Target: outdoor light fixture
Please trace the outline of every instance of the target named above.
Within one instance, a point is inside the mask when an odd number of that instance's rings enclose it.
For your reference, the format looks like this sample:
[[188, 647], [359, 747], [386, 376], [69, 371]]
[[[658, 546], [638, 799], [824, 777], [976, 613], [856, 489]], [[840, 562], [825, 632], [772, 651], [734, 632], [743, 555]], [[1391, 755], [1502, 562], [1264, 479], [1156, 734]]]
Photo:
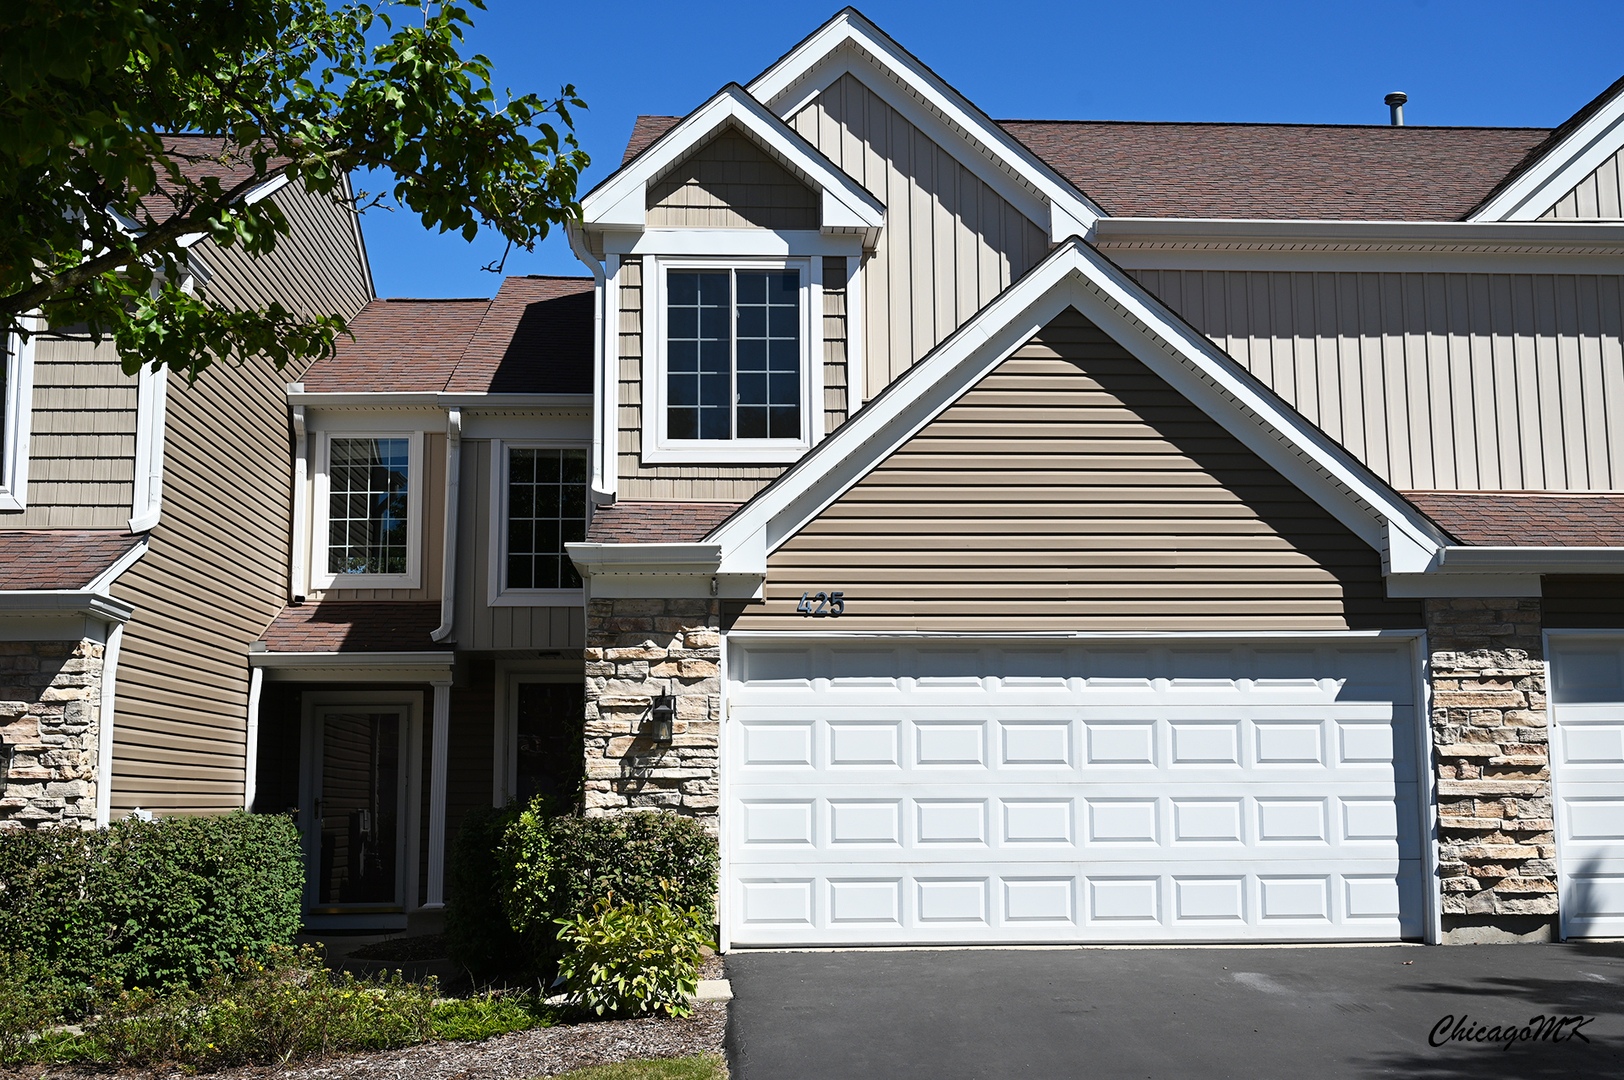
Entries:
[[643, 731], [655, 743], [670, 743], [673, 738], [673, 731], [676, 708], [674, 694], [661, 694], [653, 698], [648, 715], [649, 719]]

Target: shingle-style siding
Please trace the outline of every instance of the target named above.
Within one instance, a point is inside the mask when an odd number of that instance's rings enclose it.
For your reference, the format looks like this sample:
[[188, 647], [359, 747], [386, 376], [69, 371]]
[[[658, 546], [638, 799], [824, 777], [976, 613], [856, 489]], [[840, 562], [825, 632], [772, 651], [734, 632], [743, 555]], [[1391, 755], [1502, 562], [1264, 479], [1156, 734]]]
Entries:
[[505, 521], [499, 520], [491, 502], [492, 440], [463, 440], [459, 481], [461, 508], [458, 518], [457, 581], [453, 638], [459, 649], [580, 649], [585, 642], [585, 609], [581, 601], [550, 606], [489, 606], [491, 529], [505, 527]]
[[[735, 629], [875, 631], [1253, 631], [1420, 627], [1419, 604], [1387, 601], [1377, 553], [1074, 310], [1060, 316], [769, 557], [765, 603], [746, 606]], [[837, 619], [811, 619], [794, 611], [804, 592], [842, 590], [846, 611]]]
[[846, 275], [847, 259], [840, 257], [826, 257], [823, 262], [823, 310], [822, 325], [825, 434], [830, 433], [845, 422], [852, 410], [849, 403], [847, 336], [848, 332]]
[[26, 509], [20, 512], [0, 512], [0, 529], [68, 528], [77, 529], [123, 529], [132, 514], [138, 378], [123, 374], [116, 351], [110, 340], [94, 346], [88, 337], [69, 331], [60, 336], [43, 335], [35, 339], [34, 383]]
[[1603, 162], [1541, 216], [1539, 220], [1616, 220], [1624, 218], [1624, 149]]
[[818, 195], [731, 125], [675, 165], [669, 172], [648, 186], [646, 223], [652, 227], [719, 228], [762, 228], [778, 230], [816, 230], [820, 227]]
[[[152, 531], [150, 551], [114, 586], [113, 593], [137, 610], [124, 635], [117, 680], [112, 799], [115, 818], [136, 806], [168, 812], [209, 812], [241, 807], [248, 685], [247, 650], [287, 602], [291, 507], [290, 432], [284, 387], [302, 375], [303, 367], [278, 370], [265, 360], [240, 365], [218, 364], [191, 385], [173, 378], [169, 387], [162, 522]], [[353, 220], [346, 211], [291, 184], [273, 196], [294, 227], [272, 255], [255, 261], [204, 240], [198, 252], [210, 270], [209, 293], [232, 304], [259, 305], [274, 299], [301, 313], [353, 315], [371, 298]]]
[[1047, 234], [851, 74], [844, 75], [793, 117], [789, 124], [885, 205], [886, 218], [877, 249], [866, 258], [863, 272], [865, 400], [874, 396], [1050, 251]]
[[1297, 273], [1135, 270], [1140, 282], [1391, 484], [1404, 490], [1618, 490], [1624, 487], [1624, 438], [1616, 416], [1624, 395], [1624, 276], [1406, 273]]

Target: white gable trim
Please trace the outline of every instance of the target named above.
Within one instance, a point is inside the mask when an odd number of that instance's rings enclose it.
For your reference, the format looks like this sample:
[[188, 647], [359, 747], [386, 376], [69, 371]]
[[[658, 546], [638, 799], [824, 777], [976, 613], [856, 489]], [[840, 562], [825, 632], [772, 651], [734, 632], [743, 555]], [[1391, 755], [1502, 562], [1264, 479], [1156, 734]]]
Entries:
[[1624, 93], [1618, 93], [1526, 170], [1514, 181], [1468, 219], [1472, 221], [1534, 221], [1550, 209], [1581, 181], [1624, 146]]
[[1052, 243], [1058, 243], [1070, 236], [1086, 236], [1105, 212], [984, 114], [976, 106], [854, 9], [847, 7], [749, 84], [748, 92], [787, 120], [845, 73], [870, 76], [861, 81], [951, 153], [958, 147], [970, 152], [953, 154], [970, 170], [1039, 225], [1047, 223]]
[[884, 206], [779, 119], [736, 84], [729, 84], [708, 102], [691, 113], [625, 167], [618, 171], [582, 199], [583, 221], [589, 228], [640, 231], [646, 227], [646, 188], [726, 124], [733, 123], [790, 170], [821, 193], [820, 232], [863, 235], [865, 245], [872, 247], [884, 222]]
[[1419, 573], [1433, 568], [1445, 539], [1430, 522], [1319, 430], [1252, 380], [1214, 346], [1088, 245], [1074, 240], [1063, 245], [1003, 294], [706, 539], [721, 546], [723, 574], [765, 573], [767, 557], [1068, 307], [1074, 307], [1382, 555], [1384, 573]]

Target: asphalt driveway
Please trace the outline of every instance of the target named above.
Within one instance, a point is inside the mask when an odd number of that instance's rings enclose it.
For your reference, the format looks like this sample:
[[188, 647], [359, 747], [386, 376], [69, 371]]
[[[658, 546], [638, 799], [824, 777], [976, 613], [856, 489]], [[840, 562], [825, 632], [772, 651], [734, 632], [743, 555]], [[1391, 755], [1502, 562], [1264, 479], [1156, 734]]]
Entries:
[[[934, 1080], [1016, 1077], [1158, 1080], [1193, 1077], [1255, 1080], [1395, 1076], [1433, 1080], [1540, 1077], [1624, 1077], [1624, 943], [1554, 945], [1336, 948], [1230, 948], [793, 952], [734, 952], [725, 963], [734, 990], [726, 1045], [734, 1080], [797, 1080], [801, 1078], [930, 1078]], [[1566, 1021], [1540, 1039], [1523, 1029], [1540, 1014]], [[1502, 1041], [1466, 1041], [1484, 1033]]]

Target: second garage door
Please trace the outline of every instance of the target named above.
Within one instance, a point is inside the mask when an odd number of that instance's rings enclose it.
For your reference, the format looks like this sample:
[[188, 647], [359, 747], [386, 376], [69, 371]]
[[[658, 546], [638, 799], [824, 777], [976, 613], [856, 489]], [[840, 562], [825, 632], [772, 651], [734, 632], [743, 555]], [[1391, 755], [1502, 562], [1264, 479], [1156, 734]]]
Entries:
[[727, 845], [726, 924], [733, 945], [1387, 939], [1422, 936], [1423, 908], [1412, 641], [1384, 638], [1233, 642], [981, 642], [900, 638], [800, 640], [765, 635], [730, 640], [723, 830]]

